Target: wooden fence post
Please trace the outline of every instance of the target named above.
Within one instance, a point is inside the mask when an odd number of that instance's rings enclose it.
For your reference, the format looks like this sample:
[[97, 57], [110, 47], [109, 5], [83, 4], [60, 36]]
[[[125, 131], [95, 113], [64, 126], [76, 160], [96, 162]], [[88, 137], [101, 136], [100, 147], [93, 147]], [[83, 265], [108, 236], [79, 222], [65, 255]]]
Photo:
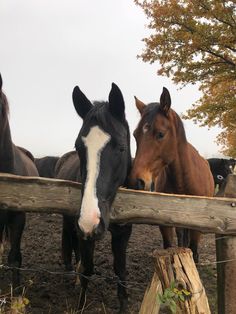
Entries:
[[[217, 234], [216, 237], [216, 246], [217, 268], [217, 284], [218, 306], [218, 314], [236, 314], [236, 235], [229, 235]], [[218, 192], [216, 197], [220, 196], [236, 198], [236, 175], [228, 175], [227, 180], [225, 187]], [[232, 207], [236, 206], [236, 202], [231, 204]], [[230, 220], [228, 220], [227, 224], [230, 224]], [[236, 207], [235, 209], [235, 216], [236, 214]]]
[[[151, 285], [148, 287], [143, 300], [139, 314], [170, 313], [169, 307], [174, 304], [176, 307], [176, 314], [210, 314], [210, 310], [205, 290], [202, 284], [195, 264], [192, 257], [192, 251], [187, 248], [170, 248], [165, 250], [155, 250], [153, 254], [155, 266], [155, 273], [153, 277]], [[162, 295], [160, 300], [158, 302], [158, 292]], [[163, 294], [159, 288], [161, 282]]]

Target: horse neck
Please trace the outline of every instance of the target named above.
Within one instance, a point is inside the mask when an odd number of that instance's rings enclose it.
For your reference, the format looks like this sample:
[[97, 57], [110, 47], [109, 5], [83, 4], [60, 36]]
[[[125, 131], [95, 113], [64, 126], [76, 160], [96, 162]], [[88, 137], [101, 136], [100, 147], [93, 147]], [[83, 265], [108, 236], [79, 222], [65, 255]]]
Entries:
[[189, 144], [187, 143], [182, 143], [182, 144], [178, 146], [177, 151], [176, 158], [172, 161], [174, 162], [170, 163], [167, 169], [167, 174], [168, 178], [172, 181], [175, 192], [175, 193], [186, 194], [186, 189], [191, 186], [191, 175], [190, 177], [191, 169], [191, 157], [189, 154]]
[[12, 142], [10, 129], [8, 119], [5, 123], [1, 123], [3, 126], [1, 130], [0, 131], [0, 172], [10, 172], [13, 170], [14, 164], [14, 146]]

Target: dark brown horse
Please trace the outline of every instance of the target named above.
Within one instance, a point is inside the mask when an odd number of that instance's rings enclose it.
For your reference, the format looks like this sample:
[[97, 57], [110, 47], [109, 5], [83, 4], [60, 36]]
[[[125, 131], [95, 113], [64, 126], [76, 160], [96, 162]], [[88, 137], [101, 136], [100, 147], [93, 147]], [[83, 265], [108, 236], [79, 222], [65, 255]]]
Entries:
[[[12, 141], [8, 117], [9, 108], [7, 99], [2, 90], [2, 79], [0, 74], [0, 172], [26, 176], [38, 176], [38, 172], [33, 161], [33, 156], [25, 149], [15, 146]], [[0, 209], [0, 263], [4, 247], [4, 238], [6, 233], [9, 233], [10, 245], [10, 250], [8, 256], [8, 265], [17, 268], [21, 267], [22, 259], [20, 246], [21, 244], [21, 238], [25, 223], [25, 212], [20, 212], [8, 211]], [[14, 287], [19, 286], [20, 279], [19, 276], [19, 270], [15, 269], [14, 268], [12, 281]]]
[[55, 156], [44, 156], [46, 157], [39, 158], [35, 158], [35, 163], [40, 176], [42, 177], [53, 178], [55, 177], [55, 170], [56, 164], [59, 159], [59, 157]]
[[[171, 99], [168, 89], [164, 88], [160, 99], [160, 103], [151, 103], [146, 105], [136, 98], [136, 106], [141, 115], [141, 119], [134, 133], [137, 145], [137, 149], [130, 177], [131, 186], [140, 189], [150, 190], [154, 185], [155, 191], [178, 194], [206, 196], [213, 196], [214, 192], [214, 181], [208, 163], [187, 140], [183, 124], [179, 116], [171, 107]], [[190, 230], [190, 241], [189, 246], [192, 250], [195, 261], [198, 261], [198, 246], [200, 238], [200, 232], [192, 230]], [[172, 246], [173, 238], [173, 227], [160, 227], [165, 248]], [[178, 233], [177, 229], [178, 241], [179, 246], [186, 245], [186, 240], [180, 237], [184, 232]]]
[[[74, 217], [64, 215], [63, 218], [62, 244], [62, 257], [66, 270], [69, 271], [73, 270], [72, 261], [72, 255], [74, 252], [76, 265], [79, 267], [80, 258], [79, 243]], [[80, 169], [80, 162], [78, 154], [76, 151], [70, 151], [61, 157], [56, 164], [55, 171], [55, 177], [59, 179], [70, 180], [70, 181], [81, 182]]]

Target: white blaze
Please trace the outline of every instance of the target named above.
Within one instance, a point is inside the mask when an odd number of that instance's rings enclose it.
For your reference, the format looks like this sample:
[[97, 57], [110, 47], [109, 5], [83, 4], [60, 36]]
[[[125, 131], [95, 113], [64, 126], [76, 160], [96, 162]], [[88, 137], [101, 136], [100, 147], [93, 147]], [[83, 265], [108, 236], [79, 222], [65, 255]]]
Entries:
[[80, 216], [78, 223], [81, 230], [86, 234], [91, 234], [93, 230], [99, 223], [101, 214], [98, 206], [98, 202], [96, 190], [96, 183], [100, 168], [100, 159], [101, 153], [103, 149], [112, 137], [97, 126], [93, 126], [90, 130], [87, 136], [82, 138], [82, 139], [87, 150], [87, 175], [81, 207]]

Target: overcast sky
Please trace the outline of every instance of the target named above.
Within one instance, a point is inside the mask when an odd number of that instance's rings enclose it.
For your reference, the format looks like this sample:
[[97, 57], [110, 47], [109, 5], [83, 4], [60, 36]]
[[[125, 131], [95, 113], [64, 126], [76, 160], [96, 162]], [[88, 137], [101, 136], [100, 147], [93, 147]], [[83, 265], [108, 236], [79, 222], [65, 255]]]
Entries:
[[[74, 148], [74, 143], [81, 126], [81, 120], [77, 115], [72, 104], [71, 95], [74, 86], [78, 85], [90, 100], [107, 100], [112, 81], [116, 83], [123, 92], [126, 105], [126, 114], [132, 133], [140, 117], [134, 102], [134, 95], [146, 103], [159, 100], [163, 85], [169, 89], [172, 99], [172, 108], [179, 114], [184, 113], [201, 96], [196, 86], [188, 86], [181, 90], [168, 78], [156, 76], [158, 64], [148, 65], [136, 57], [144, 47], [142, 40], [149, 32], [146, 26], [148, 22], [142, 10], [134, 4], [132, 0], [4, 0], [0, 0], [0, 70], [3, 80], [3, 88], [9, 100], [10, 106], [10, 125], [14, 143], [30, 150], [36, 157], [48, 155], [61, 155]], [[202, 128], [190, 121], [184, 121], [187, 137], [190, 142], [206, 157], [219, 156], [220, 147], [216, 145], [215, 140], [219, 130]], [[135, 143], [132, 138], [132, 153], [135, 154]]]

